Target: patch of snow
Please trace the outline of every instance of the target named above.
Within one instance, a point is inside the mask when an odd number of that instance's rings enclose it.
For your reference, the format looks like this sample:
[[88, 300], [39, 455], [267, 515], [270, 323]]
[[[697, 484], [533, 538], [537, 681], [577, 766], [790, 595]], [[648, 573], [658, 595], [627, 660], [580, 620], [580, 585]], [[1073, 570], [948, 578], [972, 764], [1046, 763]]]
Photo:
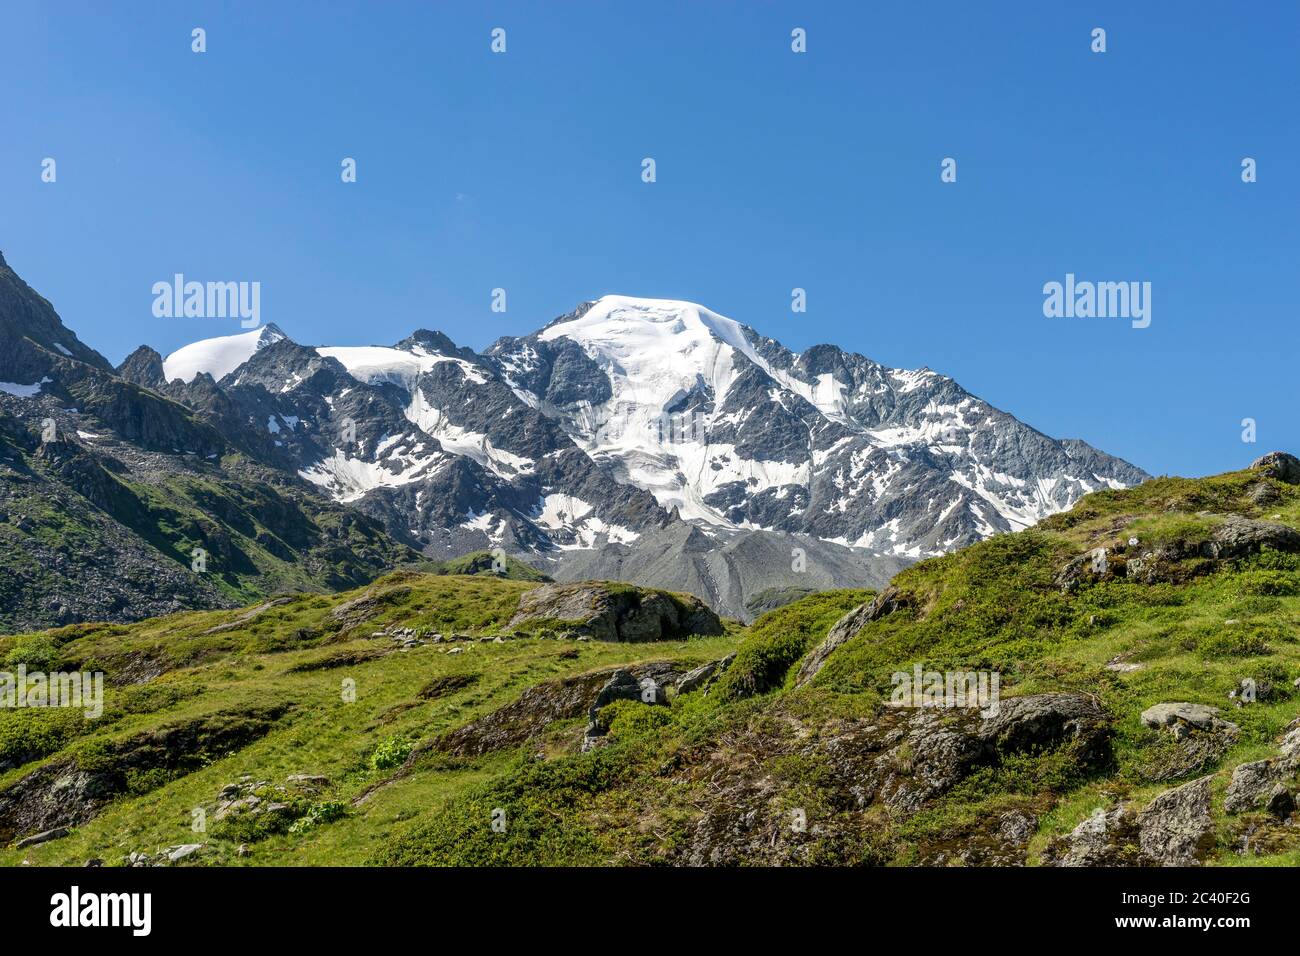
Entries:
[[163, 361], [164, 379], [169, 382], [179, 379], [186, 383], [190, 382], [200, 374], [206, 372], [218, 381], [241, 365], [260, 349], [285, 338], [284, 334], [272, 324], [259, 329], [239, 334], [203, 340], [185, 346], [168, 355]]
[[35, 396], [40, 392], [43, 385], [52, 382], [48, 377], [43, 377], [39, 382], [28, 385], [4, 382], [0, 382], [0, 392], [4, 392], [13, 396], [26, 398]]

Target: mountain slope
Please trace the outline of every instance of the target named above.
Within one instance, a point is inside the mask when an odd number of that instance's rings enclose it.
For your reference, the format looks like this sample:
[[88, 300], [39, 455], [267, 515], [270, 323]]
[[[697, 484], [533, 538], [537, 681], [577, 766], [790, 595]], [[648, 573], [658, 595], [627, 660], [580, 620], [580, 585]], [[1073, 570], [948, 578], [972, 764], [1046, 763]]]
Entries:
[[[189, 613], [127, 626], [82, 625], [0, 641], [0, 658], [67, 667], [98, 661], [110, 674], [104, 718], [91, 722], [68, 710], [0, 712], [0, 841], [31, 832], [52, 814], [46, 791], [112, 753], [137, 784], [100, 802], [72, 801], [72, 832], [33, 846], [0, 848], [0, 864], [120, 864], [181, 844], [201, 844], [181, 865], [540, 865], [1300, 865], [1295, 797], [1300, 780], [1300, 488], [1300, 461], [1275, 454], [1247, 470], [1198, 480], [1163, 478], [1129, 490], [1100, 490], [1036, 527], [911, 565], [884, 592], [824, 591], [795, 601], [728, 635], [639, 643], [506, 637], [534, 582], [397, 573], [349, 594], [299, 596], [242, 610]], [[920, 666], [923, 671], [997, 671], [1001, 680], [996, 709], [897, 702], [894, 675]], [[192, 727], [213, 733], [249, 729], [209, 764], [170, 763], [163, 743]], [[232, 805], [244, 779], [260, 782], [259, 803], [280, 806], [273, 814]], [[190, 828], [194, 807], [207, 810], [208, 831], [197, 838]], [[352, 679], [357, 700], [340, 704], [339, 685]]]
[[[223, 421], [239, 446], [303, 477], [337, 500], [382, 520], [392, 535], [436, 558], [491, 547], [526, 556], [558, 577], [619, 576], [657, 586], [689, 588], [728, 613], [746, 618], [748, 599], [759, 590], [830, 583], [857, 586], [885, 581], [903, 563], [1032, 524], [1097, 488], [1131, 486], [1145, 473], [1076, 440], [1053, 441], [929, 370], [899, 371], [825, 345], [797, 355], [737, 322], [690, 303], [607, 296], [556, 320], [531, 337], [501, 339], [481, 356], [425, 329], [392, 346], [300, 346], [276, 330], [262, 340], [251, 334], [197, 343], [164, 360], [195, 372], [188, 384], [171, 382], [166, 393]], [[688, 527], [662, 534], [680, 519], [708, 529], [721, 552], [711, 565], [675, 565], [662, 543], [688, 534]], [[159, 361], [142, 351], [122, 371], [156, 381]], [[722, 545], [770, 535], [766, 548]], [[229, 369], [236, 343], [245, 362]]]
[[806, 533], [828, 541], [912, 559], [934, 554], [998, 533], [1026, 527], [1096, 488], [1129, 486], [1147, 477], [1142, 471], [1076, 441], [1054, 441], [993, 408], [935, 372], [894, 370], [831, 346], [816, 346], [799, 356], [736, 322], [689, 302], [606, 296], [525, 339], [502, 339], [488, 351], [519, 396], [554, 416], [595, 461], [614, 464], [622, 479], [652, 491], [661, 505], [714, 526]]
[[[325, 581], [355, 582], [417, 552], [439, 560], [489, 548], [519, 556], [556, 578], [628, 576], [646, 585], [687, 588], [744, 620], [752, 597], [765, 590], [880, 584], [907, 562], [1027, 525], [1066, 507], [1086, 491], [1141, 481], [1143, 472], [1074, 440], [1051, 440], [930, 371], [897, 371], [826, 344], [797, 355], [739, 323], [690, 303], [610, 296], [587, 304], [525, 339], [502, 339], [482, 356], [426, 329], [390, 346], [304, 346], [274, 326], [192, 343], [165, 357], [143, 345], [115, 369], [70, 333], [47, 303], [3, 266], [0, 270], [0, 334], [11, 347], [0, 355], [0, 410], [34, 424], [55, 421], [59, 436], [108, 472], [156, 488], [172, 472], [230, 485], [216, 498], [291, 494], [296, 512], [364, 515], [362, 559], [338, 576], [321, 564], [287, 565], [303, 553], [273, 521], [252, 533], [281, 539], [255, 560], [252, 545], [231, 552], [223, 594], [237, 601], [256, 578], [298, 586], [319, 572]], [[195, 540], [193, 520], [162, 521], [169, 530], [168, 561]], [[228, 534], [224, 518], [183, 490], [174, 512], [196, 510]], [[673, 550], [696, 529], [715, 554]], [[46, 580], [32, 607], [57, 598]], [[107, 605], [86, 605], [88, 614], [112, 615]], [[147, 539], [151, 527], [127, 526]]]
[[[228, 398], [204, 375], [181, 389], [189, 405], [174, 400], [156, 375], [161, 359], [138, 351], [117, 375], [104, 358], [80, 343], [49, 305], [0, 262], [0, 446], [0, 633], [93, 619], [127, 621], [189, 608], [230, 606], [282, 590], [334, 589], [355, 586], [418, 555], [385, 534], [377, 522], [315, 495], [310, 485], [277, 468], [273, 444], [244, 429]], [[159, 391], [123, 376], [138, 377], [157, 385]]]

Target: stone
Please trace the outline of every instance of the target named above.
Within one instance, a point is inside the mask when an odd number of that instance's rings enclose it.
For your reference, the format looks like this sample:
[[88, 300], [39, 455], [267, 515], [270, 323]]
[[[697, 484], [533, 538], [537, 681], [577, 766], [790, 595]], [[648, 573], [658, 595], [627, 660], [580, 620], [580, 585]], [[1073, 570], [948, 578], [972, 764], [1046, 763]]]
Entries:
[[1211, 533], [1210, 541], [1202, 548], [1211, 557], [1222, 560], [1243, 557], [1256, 553], [1265, 548], [1290, 552], [1300, 551], [1300, 533], [1286, 525], [1277, 522], [1249, 519], [1236, 515], [1228, 515]]
[[1137, 816], [1139, 831], [1139, 845], [1144, 855], [1160, 866], [1187, 866], [1199, 864], [1214, 844], [1213, 820], [1211, 814], [1211, 776], [1206, 776], [1160, 794]]
[[1229, 786], [1225, 795], [1224, 808], [1227, 813], [1240, 813], [1254, 808], [1259, 805], [1273, 784], [1275, 777], [1274, 761], [1266, 759], [1242, 764], [1234, 769]]
[[1284, 784], [1278, 783], [1272, 789], [1265, 798], [1264, 806], [1267, 811], [1280, 819], [1286, 819], [1296, 810], [1296, 804], [1294, 796]]
[[1269, 476], [1288, 484], [1300, 484], [1300, 458], [1284, 452], [1276, 451], [1256, 459], [1250, 466], [1251, 470], [1260, 471]]
[[813, 679], [825, 665], [834, 651], [856, 635], [869, 623], [909, 605], [910, 601], [895, 586], [889, 586], [871, 601], [847, 613], [832, 626], [824, 640], [806, 656], [796, 679], [797, 686], [803, 686]]
[[1154, 729], [1168, 729], [1180, 738], [1188, 727], [1205, 732], [1222, 732], [1234, 734], [1240, 729], [1236, 725], [1218, 718], [1219, 708], [1207, 705], [1185, 702], [1168, 702], [1155, 705], [1143, 711], [1140, 718], [1143, 724]]
[[1098, 808], [1067, 835], [1052, 842], [1044, 853], [1044, 863], [1060, 867], [1086, 867], [1136, 865], [1140, 860], [1135, 850], [1139, 835], [1135, 816], [1130, 808], [1122, 806], [1109, 810]]
[[60, 826], [20, 839], [15, 845], [16, 850], [41, 844], [67, 836], [70, 831], [70, 827]]
[[1027, 751], [1045, 746], [1058, 747], [1067, 743], [1075, 745], [1077, 760], [1085, 766], [1101, 762], [1109, 752], [1111, 729], [1109, 716], [1094, 698], [1074, 693], [1056, 692], [1010, 698], [999, 701], [996, 713], [980, 723], [978, 737], [994, 746], [1001, 752]]
[[721, 659], [707, 663], [691, 670], [681, 677], [675, 685], [676, 693], [690, 693], [702, 687], [706, 687], [714, 681], [731, 664], [735, 657], [734, 653]]
[[294, 774], [286, 777], [286, 784], [302, 787], [324, 788], [329, 786], [329, 779], [323, 775], [300, 774]]
[[168, 861], [174, 863], [193, 855], [203, 848], [204, 844], [185, 844], [171, 847], [163, 851]]
[[513, 631], [523, 627], [525, 634], [531, 621], [570, 623], [573, 637], [585, 636], [604, 641], [641, 642], [686, 638], [695, 635], [714, 635], [723, 633], [721, 621], [713, 611], [699, 599], [690, 595], [671, 595], [666, 592], [591, 582], [575, 584], [544, 584], [521, 594], [518, 608], [508, 625]]

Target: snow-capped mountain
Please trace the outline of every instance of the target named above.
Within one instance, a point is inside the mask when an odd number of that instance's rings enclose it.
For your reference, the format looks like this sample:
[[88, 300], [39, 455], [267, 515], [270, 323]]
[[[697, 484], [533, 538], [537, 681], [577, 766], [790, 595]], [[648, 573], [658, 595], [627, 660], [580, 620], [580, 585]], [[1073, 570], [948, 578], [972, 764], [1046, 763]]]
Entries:
[[206, 373], [218, 380], [245, 362], [258, 350], [284, 338], [284, 334], [272, 323], [245, 333], [203, 340], [184, 347], [169, 355], [163, 362], [163, 374], [166, 381], [178, 379], [187, 384], [201, 373]]
[[[457, 346], [442, 333], [421, 330], [393, 346], [301, 346], [274, 327], [189, 345], [165, 358], [143, 348], [119, 367], [122, 376], [164, 392], [224, 423], [235, 444], [312, 484], [334, 499], [379, 518], [398, 539], [439, 557], [491, 546], [572, 567], [665, 569], [675, 536], [660, 534], [678, 519], [694, 524], [728, 561], [695, 564], [705, 597], [735, 607], [746, 595], [746, 575], [781, 584], [771, 548], [754, 545], [753, 534], [779, 535], [786, 551], [803, 540], [842, 584], [878, 584], [901, 563], [944, 552], [996, 533], [1024, 528], [1098, 488], [1129, 486], [1146, 478], [1142, 471], [1076, 440], [1052, 440], [929, 369], [899, 371], [826, 344], [797, 353], [731, 319], [689, 302], [608, 296], [584, 304], [531, 336], [501, 339], [482, 354]], [[611, 548], [608, 562], [572, 558]]]
[[[193, 344], [156, 363], [131, 356], [121, 373], [240, 426], [250, 446], [334, 498], [382, 519], [399, 538], [440, 557], [490, 546], [539, 554], [634, 541], [642, 530], [665, 525], [671, 518], [645, 490], [617, 481], [612, 468], [595, 464], [554, 421], [516, 396], [493, 363], [437, 333], [423, 330], [392, 346], [304, 347], [277, 330], [258, 341], [246, 335]], [[174, 366], [192, 373], [188, 381], [165, 380]], [[229, 358], [237, 347], [248, 355], [231, 369]]]
[[532, 337], [500, 340], [487, 353], [517, 396], [554, 419], [594, 461], [614, 466], [619, 479], [652, 492], [660, 505], [716, 528], [799, 532], [844, 545], [911, 559], [942, 552], [996, 533], [1024, 528], [1098, 488], [1129, 486], [1147, 477], [1141, 470], [1077, 441], [1055, 441], [964, 391], [954, 381], [927, 369], [899, 371], [825, 344], [797, 355], [772, 339], [694, 303], [607, 296], [556, 321]]

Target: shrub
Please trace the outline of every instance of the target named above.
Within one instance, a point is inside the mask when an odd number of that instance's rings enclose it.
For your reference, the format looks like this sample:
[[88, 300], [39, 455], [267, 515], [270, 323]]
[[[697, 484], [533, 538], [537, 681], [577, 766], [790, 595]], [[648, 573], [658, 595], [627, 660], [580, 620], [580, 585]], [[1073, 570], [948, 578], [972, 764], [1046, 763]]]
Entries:
[[401, 765], [411, 753], [412, 746], [410, 742], [400, 737], [393, 737], [377, 746], [371, 756], [371, 767], [375, 770], [385, 770]]
[[337, 801], [328, 801], [314, 804], [307, 808], [306, 813], [293, 822], [288, 832], [298, 834], [306, 832], [320, 825], [332, 822], [345, 816], [348, 810], [344, 803]]
[[1288, 571], [1265, 569], [1259, 569], [1246, 572], [1239, 577], [1239, 587], [1242, 594], [1249, 595], [1272, 596], [1294, 596], [1300, 594], [1300, 575]]
[[1197, 643], [1198, 654], [1207, 659], [1225, 659], [1261, 656], [1271, 653], [1271, 649], [1261, 629], [1252, 629], [1240, 628], [1200, 639]]
[[28, 671], [48, 673], [56, 669], [58, 658], [57, 646], [46, 636], [35, 636], [20, 640], [4, 658], [5, 669], [15, 670], [20, 666], [25, 666]]
[[20, 765], [56, 752], [68, 742], [86, 730], [87, 722], [82, 712], [65, 708], [27, 708], [14, 710], [0, 710], [0, 767]]

